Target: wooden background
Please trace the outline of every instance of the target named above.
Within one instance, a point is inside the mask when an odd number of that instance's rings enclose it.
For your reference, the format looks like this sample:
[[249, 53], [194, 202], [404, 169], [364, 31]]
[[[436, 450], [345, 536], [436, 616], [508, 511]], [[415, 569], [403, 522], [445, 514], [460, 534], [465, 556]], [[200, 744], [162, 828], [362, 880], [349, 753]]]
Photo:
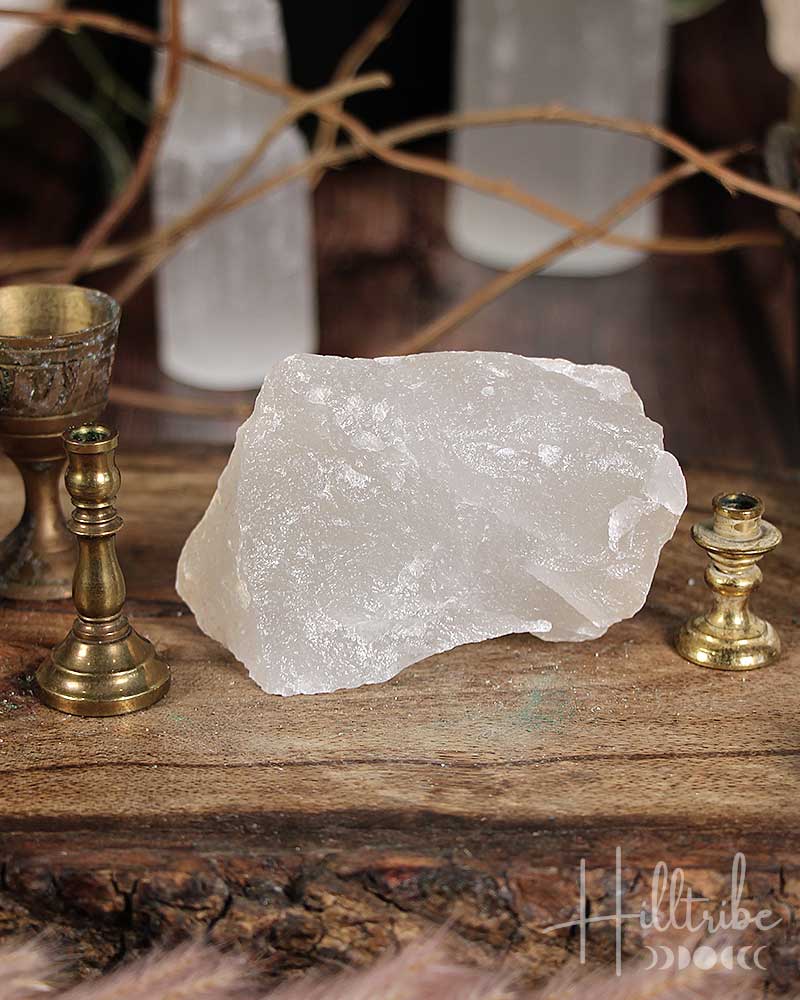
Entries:
[[[444, 340], [441, 347], [488, 348], [620, 365], [629, 371], [650, 415], [665, 426], [667, 444], [682, 460], [734, 462], [756, 469], [797, 463], [800, 456], [796, 397], [798, 364], [794, 274], [785, 251], [761, 249], [705, 258], [654, 257], [625, 274], [595, 279], [537, 278], [526, 281]], [[445, 184], [366, 163], [327, 176], [315, 196], [321, 351], [350, 354], [385, 351], [490, 279], [492, 270], [461, 259], [448, 245], [444, 230]], [[60, 37], [53, 34], [41, 47], [0, 74], [0, 111], [11, 108], [18, 121], [2, 128], [3, 160], [0, 170], [0, 250], [74, 241], [101, 208], [102, 188], [90, 140], [36, 94], [43, 78], [58, 79], [81, 93], [90, 86]], [[667, 124], [704, 149], [762, 138], [768, 126], [786, 114], [787, 82], [767, 60], [760, 0], [728, 0], [709, 14], [672, 29]], [[355, 98], [351, 106], [374, 127], [448, 107], [452, 4], [413, 4], [395, 39], [379, 50], [365, 68], [387, 67], [396, 77], [395, 93]], [[772, 209], [746, 197], [732, 198], [712, 181], [698, 177], [663, 198], [663, 231], [681, 235], [711, 234], [742, 227], [775, 225]], [[348, 14], [312, 34], [299, 29], [312, 17], [306, 0], [286, 4], [294, 77], [301, 86], [315, 86], [327, 78], [347, 41], [381, 8], [382, 0], [362, 0], [342, 7]], [[125, 308], [115, 377], [119, 382], [199, 398], [227, 398], [184, 388], [161, 375], [156, 366], [152, 286], [148, 286]], [[149, 444], [156, 440], [231, 442], [236, 425], [126, 410], [114, 414], [125, 442]], [[97, 36], [96, 41], [139, 89], [146, 89], [150, 59], [140, 46]], [[136, 19], [154, 15], [154, 4], [116, 1], [119, 12]], [[141, 231], [149, 222], [146, 203], [134, 215], [120, 237]], [[107, 271], [90, 280], [110, 290], [121, 274]], [[447, 155], [443, 143], [425, 146], [425, 152]], [[742, 165], [758, 176], [757, 160]]]

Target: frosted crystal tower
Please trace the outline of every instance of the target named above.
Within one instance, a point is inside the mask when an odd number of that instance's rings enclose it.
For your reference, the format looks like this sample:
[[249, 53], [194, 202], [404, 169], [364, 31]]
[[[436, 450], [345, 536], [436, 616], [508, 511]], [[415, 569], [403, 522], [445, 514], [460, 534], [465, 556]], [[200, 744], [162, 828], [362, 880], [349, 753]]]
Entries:
[[[207, 388], [229, 389], [258, 387], [271, 363], [293, 352], [315, 350], [317, 339], [309, 190], [305, 179], [291, 183], [198, 231], [158, 272], [159, 366], [176, 380]], [[156, 220], [160, 226], [191, 208], [225, 176], [254, 145], [284, 104], [279, 98], [187, 61], [184, 65], [182, 87], [155, 173], [154, 200]], [[284, 79], [285, 75], [285, 43], [278, 0], [192, 0], [184, 6], [184, 43], [213, 57]], [[306, 155], [303, 139], [294, 127], [284, 131], [244, 182], [246, 187], [295, 164]]]
[[684, 480], [676, 459], [663, 449], [662, 428], [647, 418], [626, 374], [614, 368], [486, 352], [442, 352], [404, 358], [360, 359], [296, 356], [277, 364], [268, 374], [251, 416], [243, 425], [208, 510], [188, 540], [179, 560], [177, 587], [203, 630], [229, 647], [266, 691], [282, 694], [313, 693], [386, 680], [411, 663], [454, 646], [512, 632], [530, 632], [550, 641], [590, 640], [643, 606], [663, 543], [670, 538], [687, 500]]
[[[661, 116], [666, 34], [664, 0], [460, 0], [458, 8], [457, 103], [458, 111], [556, 102], [590, 112], [658, 121]], [[589, 220], [650, 178], [658, 163], [659, 149], [647, 141], [570, 124], [519, 124], [463, 129], [454, 134], [452, 150], [456, 162], [479, 174], [508, 179], [576, 216]], [[466, 257], [496, 267], [513, 267], [566, 234], [566, 230], [515, 205], [454, 185], [450, 192], [449, 233], [454, 246]], [[547, 270], [561, 274], [605, 274], [634, 265], [642, 256], [636, 251], [597, 243], [562, 258]], [[622, 224], [617, 232], [641, 238], [653, 238], [657, 229], [657, 206], [650, 202]]]

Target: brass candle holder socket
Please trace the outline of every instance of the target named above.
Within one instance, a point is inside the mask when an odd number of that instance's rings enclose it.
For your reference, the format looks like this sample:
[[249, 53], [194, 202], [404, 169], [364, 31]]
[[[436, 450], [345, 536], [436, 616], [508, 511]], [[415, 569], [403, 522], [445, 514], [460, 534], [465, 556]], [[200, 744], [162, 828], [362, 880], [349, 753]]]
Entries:
[[28, 600], [56, 599], [70, 597], [75, 553], [74, 541], [66, 528], [59, 498], [59, 485], [65, 461], [62, 433], [68, 427], [95, 420], [106, 406], [109, 379], [114, 358], [120, 311], [116, 301], [97, 291], [68, 285], [22, 285], [0, 288], [0, 446], [18, 467], [25, 485], [25, 508], [18, 526], [0, 543], [0, 596]]
[[780, 654], [780, 639], [772, 625], [749, 610], [749, 598], [763, 578], [757, 562], [780, 543], [782, 535], [777, 528], [762, 518], [764, 507], [759, 498], [743, 493], [719, 494], [713, 501], [714, 521], [694, 525], [692, 531], [695, 542], [709, 553], [710, 560], [705, 573], [705, 582], [712, 591], [713, 603], [706, 613], [692, 618], [680, 629], [675, 646], [684, 658], [699, 665], [726, 670], [751, 670], [774, 662]]
[[69, 462], [64, 481], [75, 506], [67, 527], [78, 538], [78, 558], [74, 575], [73, 596], [78, 615], [69, 633], [37, 671], [36, 680], [40, 700], [51, 707], [70, 714], [86, 716], [109, 716], [127, 713], [148, 707], [164, 695], [170, 684], [170, 670], [149, 641], [134, 630], [123, 612], [126, 593], [124, 578], [116, 555], [116, 535], [123, 523], [114, 505], [121, 478], [114, 458], [119, 438], [114, 430], [98, 425], [86, 425], [66, 431], [63, 436]]

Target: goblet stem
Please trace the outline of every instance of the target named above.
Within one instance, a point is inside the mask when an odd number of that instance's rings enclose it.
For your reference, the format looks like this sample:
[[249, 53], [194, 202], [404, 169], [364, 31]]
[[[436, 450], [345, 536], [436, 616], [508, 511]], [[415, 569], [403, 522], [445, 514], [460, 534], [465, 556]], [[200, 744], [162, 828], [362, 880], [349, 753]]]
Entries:
[[0, 543], [0, 595], [17, 599], [45, 600], [67, 598], [72, 593], [72, 580], [75, 562], [75, 541], [66, 527], [59, 496], [59, 487], [66, 461], [66, 457], [28, 461], [12, 456], [21, 474], [25, 488], [25, 507], [18, 526]]

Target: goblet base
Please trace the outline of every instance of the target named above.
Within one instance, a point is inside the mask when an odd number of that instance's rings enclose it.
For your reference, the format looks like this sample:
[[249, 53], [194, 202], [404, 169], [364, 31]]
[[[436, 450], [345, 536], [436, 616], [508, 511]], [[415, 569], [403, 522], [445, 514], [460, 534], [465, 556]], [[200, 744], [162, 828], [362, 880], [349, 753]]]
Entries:
[[32, 546], [31, 539], [33, 532], [31, 524], [24, 519], [0, 544], [0, 597], [21, 601], [43, 601], [67, 599], [71, 596], [75, 559], [74, 539], [67, 535], [64, 541], [65, 547], [60, 550], [43, 553]]

